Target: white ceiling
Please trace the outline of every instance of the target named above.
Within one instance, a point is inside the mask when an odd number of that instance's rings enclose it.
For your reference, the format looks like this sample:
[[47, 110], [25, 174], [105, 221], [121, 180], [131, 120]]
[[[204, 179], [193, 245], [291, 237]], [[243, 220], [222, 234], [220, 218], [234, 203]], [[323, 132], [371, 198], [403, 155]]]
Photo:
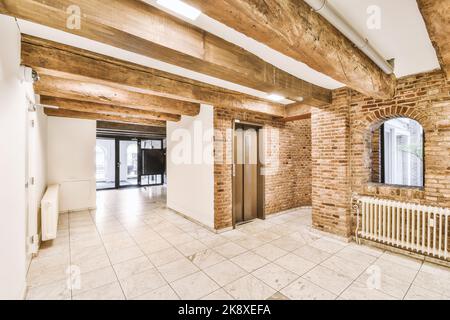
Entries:
[[[424, 21], [418, 7], [416, 0], [328, 0], [356, 30], [372, 44], [384, 58], [389, 59], [395, 58], [395, 76], [400, 77], [425, 72], [440, 68], [436, 53], [429, 38]], [[369, 29], [366, 24], [368, 16], [367, 12], [367, 8], [373, 5], [380, 7], [381, 19], [381, 30]]]
[[[397, 77], [424, 72], [439, 68], [437, 57], [426, 30], [425, 25], [415, 0], [329, 0], [348, 22], [366, 38], [387, 59], [395, 58], [395, 73]], [[18, 20], [21, 32], [99, 53], [197, 80], [258, 97], [265, 98], [267, 93], [262, 92], [172, 65], [134, 53], [54, 29], [22, 20]], [[184, 20], [242, 47], [281, 69], [297, 77], [326, 88], [333, 89], [342, 87], [342, 84], [310, 68], [306, 65], [288, 57], [202, 14], [195, 22]], [[366, 27], [367, 15], [366, 10], [369, 5], [376, 5], [381, 8], [382, 26], [380, 30], [370, 30]], [[156, 0], [142, 0], [157, 7]], [[285, 99], [282, 103], [290, 103], [291, 101]]]

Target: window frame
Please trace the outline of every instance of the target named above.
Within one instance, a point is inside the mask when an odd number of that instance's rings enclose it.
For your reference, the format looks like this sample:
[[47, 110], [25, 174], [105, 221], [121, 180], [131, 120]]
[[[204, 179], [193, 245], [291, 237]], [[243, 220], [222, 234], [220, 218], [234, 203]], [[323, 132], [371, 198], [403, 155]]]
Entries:
[[388, 186], [395, 186], [401, 188], [425, 189], [425, 184], [426, 178], [425, 180], [426, 166], [426, 154], [425, 145], [426, 133], [422, 125], [416, 120], [410, 118], [404, 117], [398, 117], [400, 118], [404, 118], [412, 120], [417, 122], [422, 128], [422, 161], [423, 165], [422, 170], [422, 186], [413, 186], [394, 184], [387, 184], [385, 181], [385, 154], [384, 150], [385, 144], [385, 123], [388, 121], [395, 119], [396, 118], [385, 120], [378, 130], [379, 130], [380, 144], [379, 142], [380, 165], [380, 184]]

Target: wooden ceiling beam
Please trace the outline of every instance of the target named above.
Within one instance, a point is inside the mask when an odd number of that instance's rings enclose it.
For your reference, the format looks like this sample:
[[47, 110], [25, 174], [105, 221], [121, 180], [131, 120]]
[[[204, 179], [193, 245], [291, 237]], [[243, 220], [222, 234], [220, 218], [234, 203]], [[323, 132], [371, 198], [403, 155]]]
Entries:
[[159, 127], [140, 125], [137, 124], [121, 123], [98, 120], [97, 123], [97, 130], [102, 131], [114, 132], [121, 133], [134, 133], [137, 135], [141, 135], [143, 134], [148, 135], [152, 135], [152, 134], [160, 136], [166, 136], [166, 127]]
[[419, 8], [421, 12], [425, 22], [430, 38], [435, 49], [442, 69], [445, 72], [447, 79], [450, 79], [450, 9], [450, 1], [424, 0], [417, 0]]
[[305, 119], [307, 119], [311, 117], [311, 106], [303, 104], [304, 103], [293, 103], [295, 104], [287, 105], [286, 108], [286, 117], [282, 119], [283, 121], [288, 122], [300, 120]]
[[132, 91], [198, 103], [202, 103], [229, 108], [266, 114], [276, 117], [284, 117], [285, 108], [281, 104], [273, 103], [244, 94], [214, 86], [154, 69], [116, 59], [106, 56], [39, 38], [23, 35], [22, 42], [22, 64], [33, 68], [42, 76], [46, 75], [75, 80], [93, 82]]
[[83, 112], [102, 114], [135, 118], [169, 121], [175, 122], [180, 121], [181, 117], [180, 115], [143, 110], [124, 107], [114, 105], [104, 104], [59, 98], [47, 96], [40, 96], [40, 103], [45, 106], [57, 107], [60, 109]]
[[394, 75], [387, 75], [372, 61], [349, 40], [324, 18], [314, 11], [307, 3], [301, 0], [184, 0], [194, 6], [210, 17], [290, 57], [306, 64], [310, 67], [360, 92], [372, 97], [381, 98], [390, 98], [394, 95], [396, 79]]
[[[0, 12], [67, 32], [181, 67], [267, 93], [276, 93], [296, 101], [309, 98], [320, 106], [331, 102], [331, 91], [297, 78], [286, 72], [277, 68], [244, 49], [170, 15], [142, 1], [132, 0], [62, 0], [55, 1], [40, 0], [2, 0], [3, 6]], [[68, 28], [68, 8], [75, 5], [78, 7], [81, 14], [79, 28]]]
[[44, 108], [44, 112], [47, 116], [58, 117], [73, 118], [89, 120], [98, 120], [116, 122], [125, 123], [147, 125], [145, 126], [166, 127], [166, 122], [164, 121], [147, 119], [121, 116], [100, 114], [96, 113], [86, 112], [81, 112], [69, 110], [48, 108]]
[[125, 90], [91, 82], [64, 79], [45, 75], [41, 75], [39, 80], [34, 85], [35, 93], [40, 95], [86, 102], [118, 106], [132, 109], [181, 115], [194, 116], [199, 114], [200, 110], [200, 105], [196, 103], [182, 101]]

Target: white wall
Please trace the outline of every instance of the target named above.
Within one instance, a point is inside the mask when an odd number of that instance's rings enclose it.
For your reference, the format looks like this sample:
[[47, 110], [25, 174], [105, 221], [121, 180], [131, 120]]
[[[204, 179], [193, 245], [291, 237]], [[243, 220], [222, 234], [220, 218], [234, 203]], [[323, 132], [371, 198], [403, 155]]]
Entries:
[[[29, 123], [28, 128], [28, 176], [34, 178], [34, 185], [30, 184], [28, 190], [29, 206], [28, 210], [29, 214], [28, 219], [28, 228], [27, 232], [29, 248], [33, 254], [37, 252], [37, 245], [31, 245], [31, 237], [40, 234], [40, 227], [41, 219], [40, 204], [47, 187], [47, 117], [44, 113], [42, 108], [37, 108], [35, 112], [28, 112], [28, 119]], [[30, 121], [34, 121], [34, 127], [31, 126]]]
[[214, 228], [214, 172], [213, 149], [213, 106], [202, 105], [200, 114], [195, 117], [191, 117], [183, 116], [181, 122], [168, 122], [167, 127], [167, 206], [172, 209], [201, 223], [209, 227]]
[[84, 120], [53, 117], [48, 117], [48, 156], [48, 163], [47, 167], [48, 177], [48, 184], [60, 184], [60, 212], [83, 210], [96, 207], [95, 149], [96, 143], [96, 122], [91, 120]]
[[18, 78], [20, 61], [20, 33], [13, 18], [0, 15], [1, 44], [0, 51], [0, 133], [2, 137], [0, 141], [0, 150], [2, 150], [0, 158], [0, 236], [0, 299], [19, 299], [23, 297], [26, 286], [25, 282], [26, 276], [26, 211], [25, 167], [26, 133], [26, 121], [27, 105], [26, 94], [28, 85], [21, 84]]

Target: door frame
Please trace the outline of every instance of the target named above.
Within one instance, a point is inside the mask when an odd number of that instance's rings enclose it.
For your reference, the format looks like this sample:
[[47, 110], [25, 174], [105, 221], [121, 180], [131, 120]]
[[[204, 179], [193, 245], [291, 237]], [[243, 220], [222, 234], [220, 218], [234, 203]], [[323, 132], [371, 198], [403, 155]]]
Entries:
[[260, 134], [260, 130], [264, 128], [263, 124], [244, 121], [235, 118], [232, 122], [232, 164], [231, 176], [232, 180], [232, 226], [235, 230], [237, 223], [236, 225], [235, 207], [234, 203], [235, 197], [235, 185], [236, 181], [235, 176], [235, 161], [234, 157], [235, 147], [235, 137], [236, 127], [241, 125], [247, 127], [256, 129], [257, 133], [257, 152], [258, 156], [257, 167], [258, 174], [257, 189], [257, 219], [266, 220], [265, 207], [265, 194], [264, 190], [265, 182], [265, 176], [261, 174], [263, 167], [261, 163], [260, 150], [261, 139]]
[[[146, 140], [161, 141], [162, 150], [164, 150], [164, 138], [154, 138], [132, 137], [116, 135], [106, 135], [100, 134], [96, 136], [96, 139], [107, 139], [114, 140], [115, 144], [115, 161], [114, 159], [115, 167], [115, 186], [110, 188], [95, 189], [98, 191], [111, 190], [125, 189], [130, 188], [137, 188], [153, 186], [162, 186], [165, 182], [164, 175], [162, 175], [161, 183], [157, 184], [147, 185], [142, 185], [142, 154], [141, 141]], [[120, 164], [119, 166], [120, 158], [120, 141], [136, 141], [138, 150], [138, 172], [137, 183], [136, 185], [122, 186], [120, 184]]]

